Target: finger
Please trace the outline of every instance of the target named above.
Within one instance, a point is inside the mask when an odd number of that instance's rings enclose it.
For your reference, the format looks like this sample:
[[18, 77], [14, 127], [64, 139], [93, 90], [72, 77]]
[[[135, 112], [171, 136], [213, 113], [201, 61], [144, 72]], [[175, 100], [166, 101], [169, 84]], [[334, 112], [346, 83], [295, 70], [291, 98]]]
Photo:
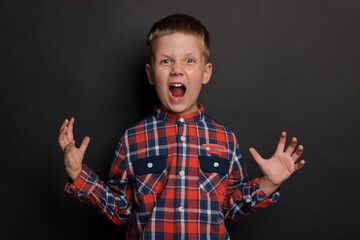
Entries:
[[83, 140], [79, 149], [83, 152], [85, 152], [87, 148], [90, 141], [90, 137], [86, 136]]
[[263, 159], [259, 153], [258, 153], [252, 146], [249, 150], [252, 156], [257, 163], [258, 163], [263, 160]]
[[301, 160], [299, 163], [295, 164], [294, 169], [295, 167], [295, 171], [297, 171], [301, 169], [305, 164], [305, 160]]
[[59, 133], [58, 141], [59, 139], [59, 141], [64, 139], [66, 133], [67, 127], [65, 126]]
[[62, 150], [64, 150], [64, 147], [65, 149], [67, 143], [64, 141], [66, 136], [65, 137], [67, 128], [66, 123], [65, 125], [63, 124], [64, 125], [61, 130], [58, 137], [58, 142]]
[[73, 117], [70, 119], [70, 121], [68, 125], [68, 132], [71, 132], [72, 134], [73, 130], [73, 127], [75, 120]]
[[67, 125], [69, 121], [70, 120], [66, 119], [65, 120], [61, 126], [60, 131], [59, 129], [59, 134], [62, 132]]
[[299, 145], [297, 151], [291, 156], [294, 161], [294, 162], [298, 160], [301, 155], [302, 155], [304, 148], [302, 145]]
[[297, 144], [297, 138], [295, 137], [293, 137], [290, 143], [285, 152], [289, 154], [290, 155], [293, 153], [295, 148]]
[[65, 120], [61, 126], [59, 133], [59, 141], [64, 138], [66, 132], [68, 121], [66, 118]]
[[67, 138], [69, 141], [73, 140], [73, 128], [75, 119], [73, 118], [71, 118], [69, 123], [66, 129], [65, 133], [67, 137]]
[[284, 152], [285, 145], [286, 141], [286, 133], [284, 130], [281, 134], [280, 138], [277, 148], [277, 150], [275, 151], [280, 152]]
[[59, 136], [58, 139], [58, 143], [62, 150], [63, 152], [66, 146], [66, 142], [64, 141], [65, 135], [65, 131], [62, 131]]

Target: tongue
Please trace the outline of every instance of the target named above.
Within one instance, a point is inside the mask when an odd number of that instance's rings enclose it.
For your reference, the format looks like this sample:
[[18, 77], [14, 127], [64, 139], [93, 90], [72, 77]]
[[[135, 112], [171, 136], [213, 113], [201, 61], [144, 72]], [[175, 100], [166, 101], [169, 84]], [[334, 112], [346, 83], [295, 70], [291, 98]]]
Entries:
[[172, 96], [176, 97], [180, 97], [184, 95], [185, 91], [185, 88], [183, 87], [170, 87], [170, 89]]

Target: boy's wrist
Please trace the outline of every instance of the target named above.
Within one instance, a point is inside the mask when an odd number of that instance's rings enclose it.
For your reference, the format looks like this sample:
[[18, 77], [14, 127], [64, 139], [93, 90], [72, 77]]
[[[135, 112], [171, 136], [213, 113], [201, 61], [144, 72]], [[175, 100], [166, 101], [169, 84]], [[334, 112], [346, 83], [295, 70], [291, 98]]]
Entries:
[[78, 171], [74, 172], [69, 173], [71, 172], [68, 173], [68, 174], [71, 180], [74, 181], [77, 179], [80, 174], [82, 170], [82, 166]]
[[281, 185], [282, 184], [275, 184], [269, 180], [269, 179], [264, 176], [263, 175], [260, 179], [260, 181], [259, 186], [262, 191], [268, 196], [272, 195]]

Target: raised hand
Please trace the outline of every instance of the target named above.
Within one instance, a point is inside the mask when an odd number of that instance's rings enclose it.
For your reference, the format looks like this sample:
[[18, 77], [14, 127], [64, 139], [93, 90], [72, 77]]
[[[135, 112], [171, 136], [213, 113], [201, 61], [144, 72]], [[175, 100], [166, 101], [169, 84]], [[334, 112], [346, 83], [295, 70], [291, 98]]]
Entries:
[[70, 121], [66, 118], [60, 129], [58, 140], [58, 142], [63, 152], [64, 158], [64, 163], [66, 171], [71, 179], [75, 180], [77, 176], [78, 176], [82, 169], [82, 163], [85, 152], [89, 143], [90, 139], [89, 137], [85, 137], [82, 142], [79, 148], [76, 148], [75, 143], [73, 136], [73, 127], [75, 119], [71, 117]]
[[296, 171], [301, 169], [304, 165], [306, 161], [302, 160], [298, 163], [295, 163], [299, 158], [303, 152], [304, 147], [300, 144], [295, 152], [297, 144], [297, 140], [294, 136], [291, 141], [291, 142], [285, 151], [286, 136], [286, 132], [282, 132], [275, 154], [269, 159], [263, 159], [260, 155], [254, 148], [249, 148], [250, 152], [262, 171], [263, 175], [260, 184], [260, 188], [268, 195], [270, 195], [287, 179]]

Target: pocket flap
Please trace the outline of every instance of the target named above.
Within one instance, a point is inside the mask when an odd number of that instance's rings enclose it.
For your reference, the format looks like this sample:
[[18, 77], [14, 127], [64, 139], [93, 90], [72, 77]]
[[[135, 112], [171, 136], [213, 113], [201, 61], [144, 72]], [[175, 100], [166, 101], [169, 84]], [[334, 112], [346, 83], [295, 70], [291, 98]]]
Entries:
[[226, 175], [229, 171], [229, 161], [226, 159], [218, 157], [216, 157], [210, 156], [212, 157], [206, 156], [199, 156], [201, 167], [205, 172], [214, 172], [219, 173], [223, 175]]
[[136, 174], [140, 175], [154, 173], [162, 173], [166, 167], [166, 157], [162, 156], [153, 156], [155, 157], [151, 157], [139, 159], [134, 161], [133, 164], [134, 169]]

